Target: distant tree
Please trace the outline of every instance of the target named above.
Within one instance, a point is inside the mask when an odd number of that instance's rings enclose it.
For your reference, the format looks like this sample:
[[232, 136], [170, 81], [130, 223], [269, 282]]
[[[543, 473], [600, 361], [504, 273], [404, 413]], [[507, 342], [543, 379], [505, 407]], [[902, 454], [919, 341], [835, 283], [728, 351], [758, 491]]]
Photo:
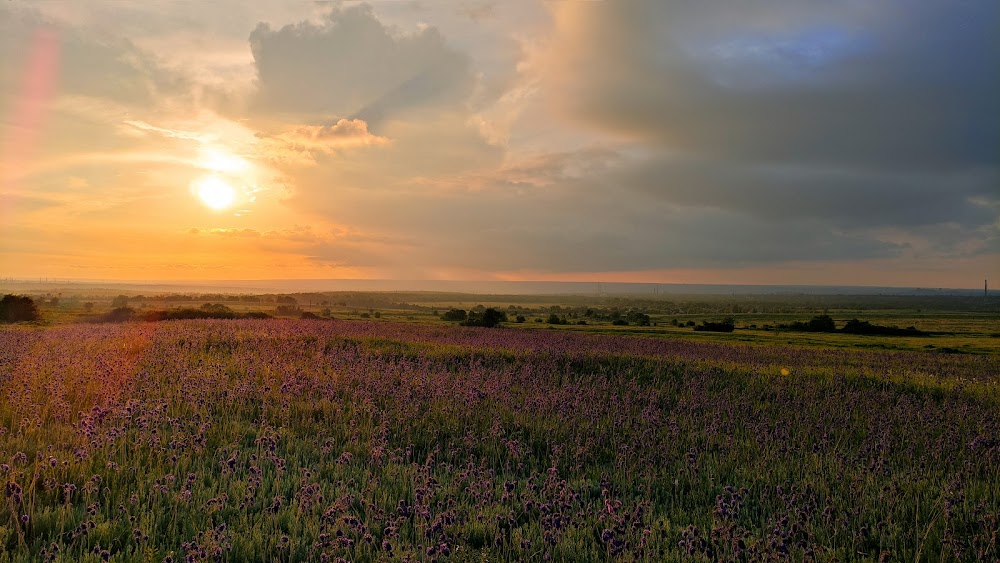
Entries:
[[650, 317], [647, 315], [638, 311], [629, 311], [626, 316], [626, 319], [630, 325], [631, 324], [639, 326], [650, 326]]
[[630, 323], [624, 319], [618, 318], [612, 321], [612, 325], [617, 326], [626, 326]]
[[275, 314], [281, 316], [298, 316], [302, 311], [295, 305], [291, 305], [283, 304], [281, 305], [277, 305], [275, 309]]
[[460, 309], [451, 309], [443, 314], [441, 317], [443, 320], [450, 321], [465, 321], [468, 317], [467, 311]]
[[113, 299], [111, 304], [113, 308], [118, 308], [127, 307], [129, 300], [128, 296], [124, 295], [118, 295]]
[[524, 323], [526, 320], [525, 316], [521, 315], [517, 315], [515, 319], [515, 322], [520, 323]]
[[94, 307], [94, 303], [92, 302], [86, 302], [83, 304], [84, 310], [85, 312], [90, 313], [92, 312]]
[[39, 311], [36, 304], [30, 297], [7, 294], [0, 301], [0, 322], [10, 323], [11, 322], [36, 321], [40, 319]]
[[366, 312], [359, 314], [360, 318], [367, 319], [371, 318], [371, 314]]
[[546, 319], [547, 324], [555, 325], [559, 325], [566, 324], [566, 320], [553, 312], [549, 316], [547, 320]]
[[783, 327], [793, 331], [812, 332], [834, 332], [836, 328], [834, 320], [828, 315], [825, 314], [813, 317], [808, 323], [800, 322], [795, 322]]
[[301, 319], [304, 319], [317, 320], [322, 318], [318, 315], [312, 312], [308, 311], [303, 311], [300, 316]]
[[374, 318], [379, 319], [377, 318], [381, 318], [382, 315], [381, 312], [377, 311], [376, 310], [373, 314]]
[[469, 316], [467, 320], [461, 323], [464, 326], [478, 326], [492, 328], [498, 326], [499, 324], [508, 320], [506, 313], [497, 309], [487, 308], [480, 313], [476, 312], [475, 314]]
[[329, 317], [333, 314], [332, 313], [331, 309], [328, 307], [326, 307], [322, 309], [320, 314], [324, 317]]

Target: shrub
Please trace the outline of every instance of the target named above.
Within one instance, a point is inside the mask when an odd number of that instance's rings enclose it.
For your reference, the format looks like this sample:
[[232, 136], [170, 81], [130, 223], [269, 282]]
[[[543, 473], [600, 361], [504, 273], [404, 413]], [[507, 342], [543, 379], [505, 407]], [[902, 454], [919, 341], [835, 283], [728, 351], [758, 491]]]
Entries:
[[694, 331], [725, 332], [733, 332], [735, 325], [735, 320], [732, 318], [728, 318], [719, 322], [702, 321], [702, 324], [694, 327]]
[[790, 330], [808, 332], [834, 332], [836, 328], [834, 320], [828, 315], [824, 315], [814, 316], [808, 323], [799, 322], [795, 322], [785, 327]]
[[[238, 313], [226, 308], [226, 310], [207, 310], [203, 307], [198, 309], [190, 308], [178, 308], [166, 310], [155, 310], [145, 311], [136, 315], [133, 310], [133, 316], [143, 321], [154, 322], [172, 320], [201, 319], [239, 319], [243, 318], [258, 319], [267, 319], [272, 317], [268, 314], [259, 311], [243, 313]], [[114, 318], [109, 315], [104, 316], [99, 320], [110, 322], [132, 319], [123, 312]]]

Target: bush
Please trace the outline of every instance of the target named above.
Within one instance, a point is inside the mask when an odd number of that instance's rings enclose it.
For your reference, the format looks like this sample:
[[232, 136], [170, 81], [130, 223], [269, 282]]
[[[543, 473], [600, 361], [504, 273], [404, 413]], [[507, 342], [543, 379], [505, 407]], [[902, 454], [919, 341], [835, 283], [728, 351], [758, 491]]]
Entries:
[[34, 301], [30, 297], [7, 294], [0, 301], [0, 322], [6, 323], [28, 321], [36, 321], [40, 319], [38, 308]]
[[919, 330], [912, 326], [905, 328], [901, 328], [894, 326], [886, 326], [873, 324], [867, 321], [860, 321], [856, 319], [849, 320], [841, 331], [848, 334], [865, 335], [902, 336], [924, 336], [928, 333]]
[[617, 326], [626, 326], [629, 324], [628, 321], [619, 318], [612, 321], [612, 325]]
[[556, 325], [562, 325], [567, 324], [565, 317], [561, 317], [555, 313], [551, 313], [548, 317], [546, 321], [547, 324]]

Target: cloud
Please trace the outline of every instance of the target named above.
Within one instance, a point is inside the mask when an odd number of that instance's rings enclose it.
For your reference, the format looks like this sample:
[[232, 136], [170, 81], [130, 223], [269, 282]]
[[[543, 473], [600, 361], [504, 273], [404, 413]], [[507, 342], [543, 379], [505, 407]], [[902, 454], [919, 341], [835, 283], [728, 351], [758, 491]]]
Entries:
[[360, 118], [373, 125], [409, 110], [448, 107], [463, 103], [471, 95], [474, 79], [467, 56], [448, 46], [443, 37], [434, 27], [424, 27], [411, 33], [385, 27], [376, 17], [371, 6], [361, 5], [334, 8], [322, 24], [304, 22], [275, 30], [262, 22], [250, 35], [250, 44], [258, 77], [254, 110], [273, 114], [316, 117], [325, 116]]
[[316, 164], [314, 153], [332, 154], [342, 150], [361, 147], [385, 145], [391, 141], [387, 138], [369, 133], [367, 123], [360, 119], [341, 119], [330, 126], [316, 125], [301, 126], [282, 133], [269, 136], [262, 134], [258, 134], [260, 141], [257, 148], [266, 158], [280, 162], [306, 164]]
[[[540, 155], [469, 176], [425, 178], [391, 191], [355, 190], [331, 190], [329, 199], [310, 199], [316, 212], [361, 230], [386, 236], [387, 249], [364, 260], [395, 271], [415, 272], [462, 268], [484, 271], [513, 271], [527, 269], [537, 272], [554, 273], [597, 271], [628, 271], [663, 268], [722, 267], [754, 264], [779, 264], [799, 260], [829, 260], [897, 257], [906, 251], [906, 244], [878, 239], [866, 230], [838, 230], [833, 222], [816, 216], [756, 217], [737, 211], [676, 204], [635, 192], [625, 198], [619, 189], [621, 173], [634, 164], [613, 151], [596, 150]], [[317, 254], [339, 262], [341, 248], [331, 248]], [[376, 214], [356, 213], [357, 209], [378, 209]], [[406, 247], [396, 243], [396, 238], [408, 240]]]
[[977, 225], [991, 222], [996, 216], [996, 210], [977, 203], [996, 198], [995, 190], [1000, 172], [997, 168], [975, 167], [933, 173], [906, 169], [890, 170], [844, 167], [833, 168], [791, 164], [751, 163], [660, 154], [641, 160], [621, 172], [618, 179], [621, 186], [646, 193], [666, 202], [698, 208], [726, 209], [773, 221], [795, 218], [812, 218], [826, 220], [842, 229], [915, 226], [949, 222]]

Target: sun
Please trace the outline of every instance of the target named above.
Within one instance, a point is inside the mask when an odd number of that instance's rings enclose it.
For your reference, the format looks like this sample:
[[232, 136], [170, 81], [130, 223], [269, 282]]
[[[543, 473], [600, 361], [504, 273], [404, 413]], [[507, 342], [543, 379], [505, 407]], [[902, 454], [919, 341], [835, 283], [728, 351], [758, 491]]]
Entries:
[[228, 183], [220, 177], [216, 175], [207, 175], [196, 181], [193, 187], [197, 195], [205, 205], [215, 210], [222, 210], [228, 208], [235, 202], [237, 193], [235, 189]]

